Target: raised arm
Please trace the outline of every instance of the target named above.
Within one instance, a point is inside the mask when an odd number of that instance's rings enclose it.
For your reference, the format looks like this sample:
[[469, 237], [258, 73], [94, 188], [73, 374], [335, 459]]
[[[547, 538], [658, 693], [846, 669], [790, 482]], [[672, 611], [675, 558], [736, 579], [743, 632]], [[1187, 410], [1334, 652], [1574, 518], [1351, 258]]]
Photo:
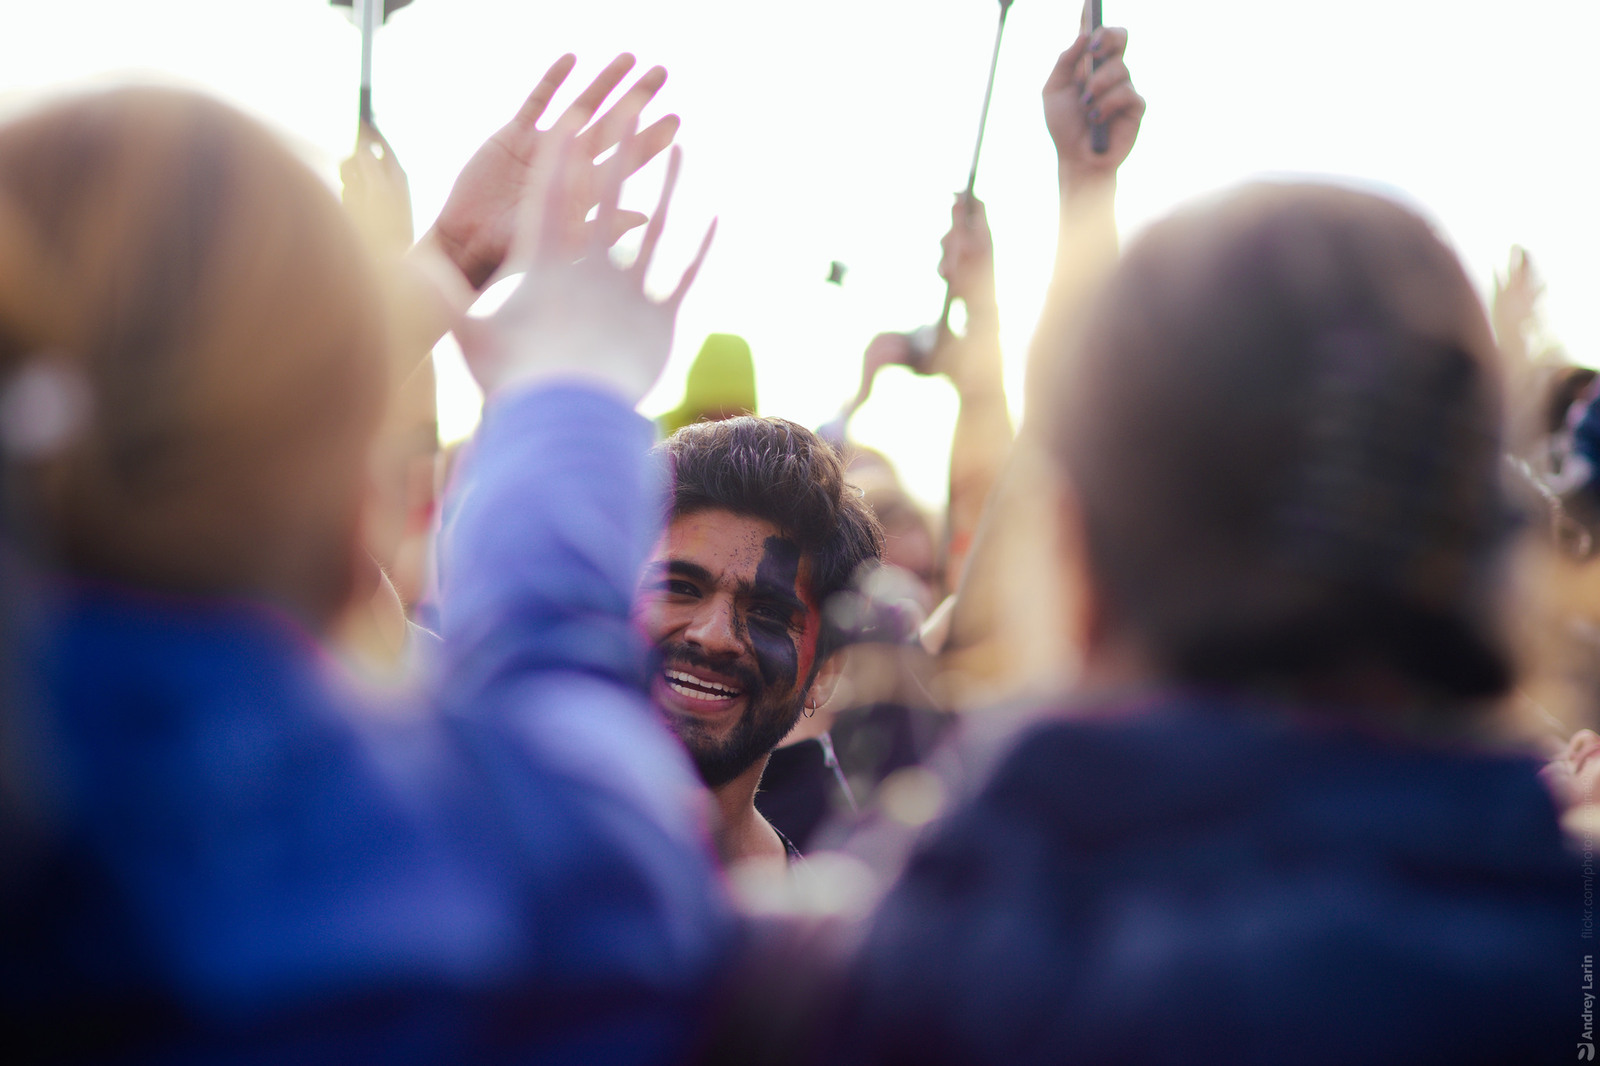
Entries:
[[[1057, 497], [1025, 418], [1023, 431], [985, 508], [950, 619], [943, 664], [958, 702], [997, 700], [1034, 685], [1054, 684], [1063, 665], [1059, 649], [1071, 645], [1064, 603], [1051, 593], [1065, 586], [1052, 578], [1058, 531]], [[1042, 93], [1047, 128], [1057, 150], [1060, 199], [1058, 248], [1053, 278], [1028, 359], [1028, 411], [1060, 353], [1059, 339], [1068, 333], [1096, 282], [1113, 266], [1118, 252], [1114, 209], [1117, 171], [1134, 146], [1146, 106], [1132, 85], [1124, 58], [1128, 31], [1108, 26], [1092, 35], [1084, 33], [1059, 57]], [[1090, 129], [1099, 122], [1108, 126], [1109, 146], [1105, 153], [1094, 153]]]
[[1506, 371], [1515, 379], [1526, 373], [1536, 356], [1530, 349], [1530, 337], [1539, 327], [1538, 303], [1544, 291], [1544, 285], [1527, 250], [1519, 246], [1513, 246], [1505, 275], [1496, 275], [1491, 310], [1491, 321], [1496, 340], [1506, 360]]
[[455, 659], [508, 655], [500, 669], [516, 670], [532, 644], [549, 638], [562, 648], [556, 662], [622, 681], [634, 679], [643, 663], [627, 621], [638, 569], [657, 532], [659, 489], [646, 454], [653, 440], [650, 423], [631, 411], [665, 366], [678, 307], [712, 239], [710, 231], [672, 296], [659, 302], [644, 295], [643, 282], [661, 232], [681, 158], [674, 150], [661, 200], [634, 264], [624, 269], [611, 261], [605, 227], [614, 224], [622, 182], [644, 147], [626, 130], [600, 193], [598, 224], [581, 236], [567, 225], [566, 209], [574, 187], [591, 170], [582, 141], [569, 128], [558, 133], [534, 176], [512, 256], [523, 281], [492, 317], [462, 320], [456, 327], [469, 366], [488, 397], [483, 427], [450, 494], [440, 553], [441, 625]]
[[[599, 108], [636, 63], [632, 55], [620, 54], [593, 80], [548, 130], [539, 128], [540, 120], [577, 61], [568, 53], [549, 68], [513, 119], [488, 139], [464, 166], [438, 218], [421, 242], [434, 245], [453, 262], [474, 289], [481, 290], [500, 269], [509, 250], [531, 174], [560, 130], [575, 131], [573, 173], [564, 188], [570, 199], [564, 208], [569, 225], [579, 226], [598, 199], [597, 157], [617, 144], [625, 128], [633, 125], [667, 79], [665, 68], [651, 67], [598, 119]], [[634, 136], [633, 170], [645, 165], [670, 144], [680, 123], [676, 115], [665, 116]], [[644, 215], [618, 211], [611, 220], [620, 232], [644, 223]], [[588, 166], [577, 167], [579, 158]]]
[[940, 243], [944, 253], [938, 270], [967, 311], [964, 335], [948, 337], [935, 354], [935, 368], [948, 374], [958, 393], [960, 406], [952, 443], [947, 520], [945, 571], [948, 589], [957, 587], [986, 502], [1000, 474], [1012, 442], [1012, 426], [1004, 388], [992, 237], [983, 202], [960, 195], [952, 209], [952, 227]]
[[[695, 259], [672, 298], [657, 303], [642, 288], [679, 164], [675, 152], [665, 192], [636, 262], [626, 269], [612, 264], [602, 227], [576, 246], [564, 212], [568, 196], [592, 165], [570, 130], [551, 138], [534, 177], [512, 254], [524, 280], [494, 315], [457, 326], [464, 353], [487, 397], [484, 420], [448, 494], [440, 548], [440, 616], [445, 664], [439, 699], [495, 791], [512, 809], [516, 844], [529, 859], [519, 889], [538, 925], [527, 930], [540, 974], [551, 982], [547, 1012], [580, 1033], [590, 1060], [674, 1061], [682, 1056], [729, 931], [705, 826], [704, 796], [686, 756], [644, 697], [645, 647], [627, 620], [637, 573], [659, 530], [661, 484], [649, 458], [653, 426], [631, 410], [665, 365], [679, 302], [701, 260]], [[601, 223], [614, 224], [622, 179], [637, 161], [637, 144], [627, 132], [599, 192]]]
[[[1135, 144], [1147, 104], [1133, 88], [1125, 59], [1128, 31], [1117, 27], [1105, 27], [1093, 34], [1082, 34], [1060, 56], [1043, 89], [1042, 99], [1046, 125], [1057, 152], [1060, 205], [1057, 252], [1049, 296], [1035, 337], [1052, 337], [1076, 314], [1087, 293], [1116, 260], [1118, 248], [1115, 212], [1116, 174]], [[1107, 125], [1109, 146], [1104, 154], [1093, 151], [1091, 127], [1099, 123]], [[1034, 392], [1036, 354], [1030, 357], [1029, 394]]]
[[[396, 343], [419, 359], [460, 319], [480, 291], [502, 271], [535, 170], [562, 130], [574, 138], [570, 180], [564, 181], [560, 215], [574, 231], [585, 229], [585, 219], [598, 200], [600, 184], [596, 158], [618, 144], [624, 130], [636, 127], [640, 115], [666, 81], [666, 71], [658, 66], [647, 71], [602, 115], [600, 108], [636, 63], [633, 56], [623, 53], [606, 66], [549, 128], [539, 127], [550, 103], [575, 66], [576, 58], [568, 53], [549, 68], [514, 117], [483, 144], [462, 169], [436, 222], [406, 254], [393, 282]], [[396, 172], [403, 192], [404, 174], [374, 129], [343, 168], [347, 197], [379, 208], [381, 233], [393, 232], [396, 211], [389, 209]], [[670, 145], [680, 123], [676, 115], [668, 115], [632, 135], [631, 174]], [[646, 221], [640, 212], [612, 211], [608, 230], [611, 241]], [[408, 199], [403, 220], [409, 232], [410, 216]]]

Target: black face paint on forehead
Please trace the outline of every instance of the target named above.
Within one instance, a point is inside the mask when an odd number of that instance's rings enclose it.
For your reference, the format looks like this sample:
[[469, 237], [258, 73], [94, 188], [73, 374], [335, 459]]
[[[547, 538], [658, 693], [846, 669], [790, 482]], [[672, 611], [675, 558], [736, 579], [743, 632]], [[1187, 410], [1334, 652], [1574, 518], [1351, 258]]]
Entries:
[[[797, 678], [799, 658], [797, 647], [787, 627], [757, 625], [748, 626], [748, 640], [766, 686], [786, 689], [794, 685]], [[798, 602], [801, 598], [798, 582], [801, 553], [795, 542], [779, 537], [768, 537], [764, 543], [764, 552], [756, 572], [756, 587], [780, 590]]]

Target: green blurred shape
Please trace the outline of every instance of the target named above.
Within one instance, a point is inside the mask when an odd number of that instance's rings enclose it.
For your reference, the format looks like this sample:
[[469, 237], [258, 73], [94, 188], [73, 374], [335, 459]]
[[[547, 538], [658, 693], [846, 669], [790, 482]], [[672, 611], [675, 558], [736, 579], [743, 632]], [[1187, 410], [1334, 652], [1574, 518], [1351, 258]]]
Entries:
[[684, 398], [678, 407], [661, 416], [658, 421], [664, 435], [669, 436], [684, 426], [700, 421], [712, 421], [755, 413], [757, 406], [754, 366], [750, 346], [743, 338], [732, 334], [714, 333], [708, 335], [688, 372]]

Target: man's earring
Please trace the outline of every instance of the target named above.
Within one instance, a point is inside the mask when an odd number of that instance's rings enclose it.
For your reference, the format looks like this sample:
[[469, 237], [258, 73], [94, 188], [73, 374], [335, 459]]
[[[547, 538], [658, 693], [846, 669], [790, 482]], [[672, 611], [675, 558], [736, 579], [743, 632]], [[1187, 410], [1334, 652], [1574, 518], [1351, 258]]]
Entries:
[[813, 699], [808, 697], [805, 703], [803, 715], [807, 718], [813, 717], [818, 706]]

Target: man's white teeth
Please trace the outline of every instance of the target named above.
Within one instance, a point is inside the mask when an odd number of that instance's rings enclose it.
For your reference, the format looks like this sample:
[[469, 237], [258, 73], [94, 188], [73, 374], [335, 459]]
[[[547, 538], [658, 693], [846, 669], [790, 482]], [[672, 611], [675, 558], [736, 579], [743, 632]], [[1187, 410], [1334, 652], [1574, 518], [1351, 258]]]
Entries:
[[665, 676], [670, 687], [675, 691], [691, 699], [713, 701], [732, 698], [740, 695], [740, 690], [713, 682], [707, 681], [686, 673], [667, 669]]

